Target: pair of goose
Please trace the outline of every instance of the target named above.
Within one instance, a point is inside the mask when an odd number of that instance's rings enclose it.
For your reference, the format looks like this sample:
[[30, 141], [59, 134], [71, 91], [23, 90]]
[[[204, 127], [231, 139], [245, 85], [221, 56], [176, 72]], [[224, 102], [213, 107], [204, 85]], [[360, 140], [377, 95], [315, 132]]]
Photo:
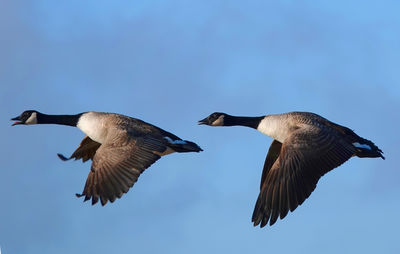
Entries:
[[[256, 226], [264, 227], [268, 222], [272, 226], [277, 220], [279, 216], [282, 220], [287, 214], [289, 210], [292, 212], [307, 199], [315, 188], [321, 176], [340, 165], [352, 157], [380, 157], [384, 160], [383, 152], [372, 142], [359, 136], [348, 128], [334, 123], [316, 114], [307, 112], [296, 112], [256, 117], [239, 117], [217, 112], [198, 122], [200, 124], [215, 126], [246, 126], [257, 130], [266, 135], [270, 136], [273, 140], [266, 157], [261, 179], [260, 192], [253, 212], [252, 221]], [[77, 127], [86, 135], [72, 155], [68, 158], [58, 153], [59, 158], [65, 161], [72, 159], [85, 161], [92, 160], [91, 168], [82, 193], [76, 195], [84, 198], [84, 202], [91, 199], [93, 205], [100, 201], [103, 206], [109, 201], [113, 202], [124, 194], [133, 186], [142, 172], [163, 156], [171, 153], [198, 152], [203, 151], [198, 145], [190, 141], [182, 139], [169, 132], [141, 120], [115, 113], [87, 112], [74, 115], [52, 115], [44, 114], [34, 110], [26, 110], [19, 116], [12, 119], [15, 125], [54, 124], [73, 126]]]

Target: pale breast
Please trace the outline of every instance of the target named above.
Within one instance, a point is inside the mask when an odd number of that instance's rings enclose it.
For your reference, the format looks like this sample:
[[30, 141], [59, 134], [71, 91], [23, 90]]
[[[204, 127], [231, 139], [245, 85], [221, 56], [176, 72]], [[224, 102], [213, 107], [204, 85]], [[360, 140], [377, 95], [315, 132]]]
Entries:
[[104, 143], [106, 139], [107, 135], [106, 119], [101, 113], [93, 112], [90, 112], [83, 114], [80, 118], [77, 124], [77, 127], [88, 136], [93, 140], [99, 143]]
[[257, 130], [266, 135], [282, 143], [284, 142], [284, 141], [298, 126], [289, 119], [286, 117], [282, 115], [268, 115], [262, 120], [260, 122], [257, 128]]

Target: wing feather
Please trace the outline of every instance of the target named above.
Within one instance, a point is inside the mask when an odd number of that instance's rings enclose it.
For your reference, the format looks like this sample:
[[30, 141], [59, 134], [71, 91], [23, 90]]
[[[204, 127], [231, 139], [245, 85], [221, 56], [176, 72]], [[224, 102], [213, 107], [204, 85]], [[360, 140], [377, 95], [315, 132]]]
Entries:
[[264, 166], [260, 193], [256, 203], [252, 218], [254, 225], [264, 226], [269, 222], [272, 226], [277, 220], [279, 216], [282, 220], [287, 215], [289, 210], [293, 211], [307, 199], [316, 187], [317, 183], [321, 176], [345, 162], [354, 155], [355, 148], [344, 139], [340, 133], [333, 133], [321, 126], [317, 128], [301, 129], [294, 132], [287, 138], [283, 144], [274, 141], [269, 150]]
[[[146, 137], [140, 137], [129, 140], [129, 142], [117, 142], [113, 144], [104, 144], [99, 147], [94, 155], [91, 170], [88, 176], [83, 192], [77, 196], [85, 196], [85, 201], [92, 199], [92, 204], [97, 204], [99, 197], [103, 206], [109, 201], [113, 202], [118, 198], [122, 197], [123, 194], [128, 192], [129, 188], [133, 186], [142, 172], [160, 158], [159, 154], [165, 151], [167, 147], [163, 141], [148, 136]], [[123, 143], [125, 145], [118, 146], [114, 144]]]
[[101, 144], [95, 141], [94, 141], [87, 136], [85, 136], [78, 147], [70, 157], [68, 158], [61, 154], [57, 154], [61, 160], [66, 161], [74, 158], [76, 160], [82, 159], [83, 163], [90, 159], [94, 159], [93, 158], [97, 150], [100, 146]]

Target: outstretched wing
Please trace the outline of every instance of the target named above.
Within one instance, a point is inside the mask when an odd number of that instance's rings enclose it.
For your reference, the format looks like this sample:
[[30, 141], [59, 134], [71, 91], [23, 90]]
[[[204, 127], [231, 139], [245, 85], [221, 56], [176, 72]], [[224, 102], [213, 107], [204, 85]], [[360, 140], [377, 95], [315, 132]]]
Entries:
[[128, 192], [129, 188], [133, 186], [142, 172], [160, 158], [160, 154], [166, 150], [166, 145], [160, 140], [149, 136], [132, 139], [120, 146], [113, 144], [102, 144], [94, 156], [92, 166], [90, 171], [82, 194], [77, 194], [78, 197], [85, 196], [85, 201], [92, 199], [92, 205], [97, 204], [99, 197], [103, 206], [109, 201], [114, 202], [116, 198], [120, 198], [123, 194]]
[[[281, 147], [279, 156], [271, 166], [264, 165], [263, 179], [259, 196], [253, 213], [252, 220], [255, 226], [259, 225], [263, 228], [269, 221], [271, 226], [275, 223], [278, 217], [282, 219], [286, 216], [289, 210], [293, 211], [309, 197], [321, 176], [340, 165], [352, 157], [355, 151], [354, 147], [343, 139], [339, 134], [335, 134], [323, 128], [309, 128], [308, 130], [300, 129], [287, 138]], [[270, 166], [270, 170], [266, 170], [266, 166]], [[269, 162], [267, 155], [266, 163]], [[275, 144], [276, 149], [279, 146]]]

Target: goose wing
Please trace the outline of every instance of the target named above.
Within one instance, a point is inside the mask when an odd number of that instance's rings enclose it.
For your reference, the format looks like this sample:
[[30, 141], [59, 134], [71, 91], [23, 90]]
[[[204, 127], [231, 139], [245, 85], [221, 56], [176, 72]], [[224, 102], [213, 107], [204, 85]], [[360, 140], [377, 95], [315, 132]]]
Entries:
[[337, 132], [332, 132], [329, 128], [318, 126], [320, 127], [310, 127], [306, 129], [300, 129], [292, 133], [281, 146], [279, 155], [277, 158], [277, 151], [279, 144], [274, 141], [268, 153], [264, 167], [260, 193], [253, 213], [252, 220], [256, 227], [259, 223], [262, 228], [269, 222], [272, 226], [280, 215], [281, 220], [286, 216], [289, 210], [293, 211], [309, 197], [321, 176], [345, 162], [354, 154], [355, 148], [350, 144]]
[[85, 136], [83, 140], [81, 142], [79, 146], [69, 158], [67, 158], [63, 155], [61, 154], [57, 154], [60, 159], [64, 161], [66, 161], [74, 158], [76, 160], [82, 159], [83, 163], [90, 159], [94, 159], [93, 158], [97, 150], [100, 146], [101, 144], [95, 141], [94, 141], [87, 136]]
[[269, 171], [279, 156], [280, 154], [282, 143], [274, 139], [268, 151], [264, 164], [264, 166], [262, 174], [260, 186], [260, 191], [262, 188]]
[[128, 141], [102, 144], [98, 149], [94, 156], [92, 165], [82, 194], [77, 194], [78, 197], [85, 196], [85, 201], [92, 199], [92, 205], [96, 204], [100, 198], [102, 205], [106, 205], [107, 201], [114, 202], [116, 198], [120, 198], [123, 194], [128, 192], [129, 188], [136, 182], [140, 174], [151, 165], [160, 158], [160, 154], [165, 151], [167, 147], [162, 140], [149, 136], [132, 138]]

